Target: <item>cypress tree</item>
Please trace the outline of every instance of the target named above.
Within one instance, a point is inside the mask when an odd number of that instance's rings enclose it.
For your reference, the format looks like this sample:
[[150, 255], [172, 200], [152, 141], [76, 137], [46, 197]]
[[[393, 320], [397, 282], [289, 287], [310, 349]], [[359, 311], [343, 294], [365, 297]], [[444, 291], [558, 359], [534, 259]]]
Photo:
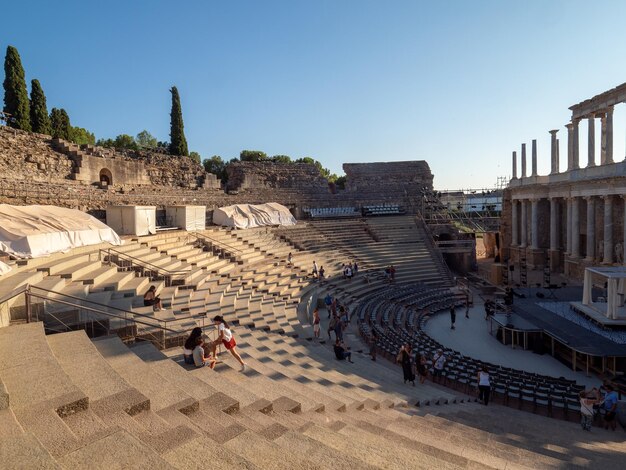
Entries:
[[172, 95], [171, 121], [170, 142], [170, 146], [169, 150], [171, 155], [179, 155], [188, 156], [188, 148], [186, 139], [184, 133], [184, 127], [179, 94], [176, 87], [172, 87], [170, 91]]
[[62, 109], [53, 108], [50, 115], [51, 127], [51, 134], [53, 138], [60, 138], [66, 140], [71, 140], [71, 126], [69, 117], [66, 111]]
[[4, 112], [11, 114], [12, 119], [8, 124], [15, 128], [30, 131], [31, 127], [30, 123], [29, 100], [26, 85], [24, 72], [19, 54], [16, 48], [8, 45], [6, 53], [4, 65], [5, 79], [3, 84], [5, 93], [4, 100]]
[[38, 133], [51, 135], [51, 124], [47, 108], [46, 98], [40, 83], [36, 78], [31, 83], [30, 114], [30, 119], [32, 131]]

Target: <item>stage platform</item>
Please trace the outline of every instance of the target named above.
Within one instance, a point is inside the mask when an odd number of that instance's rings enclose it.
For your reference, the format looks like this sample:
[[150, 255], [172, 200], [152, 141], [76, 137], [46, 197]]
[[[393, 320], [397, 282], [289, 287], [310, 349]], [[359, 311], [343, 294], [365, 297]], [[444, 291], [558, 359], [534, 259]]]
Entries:
[[[613, 319], [607, 318], [605, 312], [606, 308], [606, 304], [599, 303], [594, 303], [593, 306], [584, 305], [581, 301], [576, 301], [574, 302], [570, 302], [570, 306], [577, 312], [592, 321], [604, 327], [626, 327], [626, 318], [620, 319]], [[597, 305], [603, 306], [603, 310], [599, 310], [596, 306]], [[621, 311], [626, 311], [625, 307], [617, 309]]]

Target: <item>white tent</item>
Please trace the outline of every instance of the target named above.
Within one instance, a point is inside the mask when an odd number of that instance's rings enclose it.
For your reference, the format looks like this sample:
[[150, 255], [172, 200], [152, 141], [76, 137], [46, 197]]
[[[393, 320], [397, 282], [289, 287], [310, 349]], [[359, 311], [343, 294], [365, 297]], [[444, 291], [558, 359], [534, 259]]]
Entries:
[[195, 231], [204, 230], [206, 227], [206, 206], [166, 206], [166, 219], [168, 223], [183, 230], [190, 231]]
[[133, 235], [142, 236], [156, 233], [156, 206], [134, 206], [128, 205], [126, 206], [108, 206], [106, 210], [106, 220], [108, 225], [121, 235]]
[[0, 276], [5, 274], [12, 270], [11, 266], [10, 266], [5, 263], [0, 261]]
[[214, 210], [213, 215], [213, 223], [224, 226], [239, 228], [249, 228], [272, 225], [282, 225], [287, 226], [296, 224], [296, 220], [286, 207], [277, 203], [268, 203], [258, 205], [240, 204], [223, 207]]
[[90, 215], [77, 210], [53, 206], [14, 206], [0, 203], [0, 250], [19, 258], [32, 258], [44, 256], [57, 252], [64, 252], [76, 247], [98, 244], [104, 242], [108, 242], [115, 245], [120, 245], [121, 241], [117, 234], [110, 228]]

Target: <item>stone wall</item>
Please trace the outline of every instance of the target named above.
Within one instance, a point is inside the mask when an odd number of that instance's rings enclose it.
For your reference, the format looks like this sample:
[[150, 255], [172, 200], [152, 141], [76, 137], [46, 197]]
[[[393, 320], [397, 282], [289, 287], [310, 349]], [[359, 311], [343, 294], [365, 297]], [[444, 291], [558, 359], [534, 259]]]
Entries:
[[431, 192], [433, 188], [433, 176], [426, 161], [402, 161], [396, 162], [357, 163], [342, 164], [347, 177], [346, 190], [354, 192], [367, 192], [395, 193], [414, 192], [423, 189]]
[[315, 165], [303, 163], [281, 163], [259, 162], [235, 162], [227, 165], [228, 183], [228, 189], [233, 191], [257, 189], [294, 189], [306, 191], [315, 191], [328, 193], [328, 181], [320, 175], [319, 170]]

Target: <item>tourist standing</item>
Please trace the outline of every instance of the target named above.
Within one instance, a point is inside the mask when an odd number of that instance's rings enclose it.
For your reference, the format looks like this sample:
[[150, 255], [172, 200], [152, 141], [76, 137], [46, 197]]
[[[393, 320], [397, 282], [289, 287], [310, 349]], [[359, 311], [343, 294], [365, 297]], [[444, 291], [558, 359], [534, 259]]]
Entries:
[[614, 388], [611, 384], [606, 384], [605, 388], [607, 392], [604, 399], [602, 406], [605, 413], [604, 418], [605, 429], [609, 430], [609, 426], [614, 432], [616, 429], [616, 419], [618, 399], [618, 395]]
[[401, 348], [397, 358], [399, 363], [401, 363], [403, 371], [404, 383], [411, 382], [414, 387], [415, 385], [415, 376], [413, 370], [413, 366], [411, 360], [411, 346], [408, 344], [404, 344]]
[[446, 361], [446, 358], [444, 354], [442, 349], [438, 349], [433, 358], [433, 381], [436, 377], [440, 377], [442, 376]]
[[328, 324], [328, 327], [327, 332], [330, 340], [332, 339], [331, 332], [335, 330], [335, 327], [338, 320], [337, 321], [337, 317], [334, 313]]
[[424, 384], [425, 381], [428, 375], [427, 363], [427, 359], [423, 353], [418, 353], [416, 357], [416, 361], [417, 371], [419, 376], [420, 384]]
[[372, 361], [376, 361], [377, 347], [378, 335], [375, 329], [372, 329], [370, 337], [370, 351], [369, 351], [371, 358]]
[[465, 318], [469, 319], [469, 314], [470, 308], [469, 299], [466, 299], [465, 310]]
[[318, 339], [319, 339], [320, 335], [320, 318], [318, 308], [315, 308], [313, 314], [313, 325], [314, 337]]
[[356, 261], [356, 259], [353, 264], [353, 273], [355, 277], [358, 273], [358, 265]]
[[486, 365], [483, 365], [481, 369], [477, 375], [477, 379], [479, 394], [479, 399], [484, 405], [488, 405], [490, 394], [491, 389], [489, 372]]
[[591, 397], [591, 393], [584, 390], [579, 393], [580, 404], [581, 422], [581, 426], [583, 430], [590, 431], [592, 426], [594, 413], [594, 405], [599, 401]]
[[293, 262], [292, 264], [292, 254], [293, 253], [289, 252], [287, 260], [287, 266], [292, 266]]
[[389, 269], [390, 269], [390, 276], [391, 282], [395, 282], [396, 269], [394, 265], [391, 265]]
[[315, 260], [313, 262], [313, 268], [312, 273], [313, 277], [317, 278], [318, 277], [319, 269], [317, 264]]
[[450, 313], [451, 329], [454, 330], [455, 328], [456, 314], [455, 310], [455, 306], [453, 303], [452, 306], [450, 308]]
[[324, 299], [324, 303], [326, 307], [328, 313], [328, 317], [330, 320], [331, 314], [331, 306], [333, 302], [333, 299], [329, 292], [327, 294]]

